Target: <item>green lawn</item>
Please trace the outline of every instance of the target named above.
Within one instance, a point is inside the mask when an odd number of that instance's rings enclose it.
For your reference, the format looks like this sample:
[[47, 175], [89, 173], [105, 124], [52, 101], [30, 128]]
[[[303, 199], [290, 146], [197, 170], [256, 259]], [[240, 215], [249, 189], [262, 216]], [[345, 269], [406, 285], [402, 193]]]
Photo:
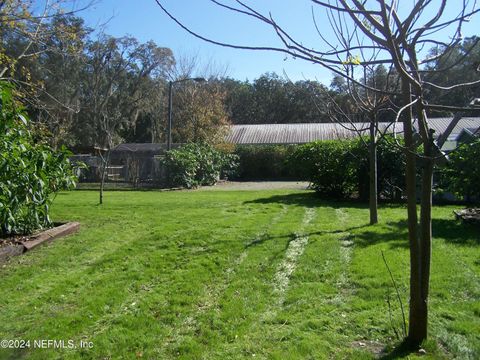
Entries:
[[[96, 206], [97, 192], [78, 191], [59, 194], [52, 209], [55, 221], [81, 221], [80, 233], [56, 241], [12, 260], [0, 269], [0, 339], [22, 339], [32, 341], [28, 350], [0, 350], [0, 358], [61, 359], [136, 359], [226, 359], [249, 358], [292, 359], [369, 358], [386, 346], [392, 350], [398, 342], [395, 332], [402, 333], [400, 308], [381, 254], [383, 250], [407, 308], [408, 262], [405, 222], [406, 210], [401, 206], [383, 206], [380, 211], [380, 225], [368, 226], [368, 211], [364, 205], [322, 202], [312, 192], [276, 191], [257, 191], [107, 192], [104, 206]], [[480, 257], [478, 228], [467, 227], [453, 220], [451, 207], [435, 207], [434, 212], [434, 231], [430, 310], [432, 340], [426, 347], [428, 358], [480, 358]], [[39, 338], [93, 342], [92, 349], [33, 349], [33, 341]]]

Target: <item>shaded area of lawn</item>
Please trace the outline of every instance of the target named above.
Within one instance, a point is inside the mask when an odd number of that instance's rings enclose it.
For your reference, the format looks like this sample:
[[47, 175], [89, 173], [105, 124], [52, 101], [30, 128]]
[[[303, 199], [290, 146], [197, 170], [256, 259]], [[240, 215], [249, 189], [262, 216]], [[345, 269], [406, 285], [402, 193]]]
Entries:
[[[408, 255], [404, 207], [385, 205], [380, 208], [380, 224], [368, 226], [368, 209], [364, 204], [322, 201], [311, 191], [278, 191], [217, 192], [107, 192], [105, 206], [96, 206], [97, 193], [85, 191], [60, 194], [54, 206], [54, 220], [78, 220], [83, 224], [80, 233], [56, 242], [10, 262], [0, 270], [0, 339], [56, 339], [93, 341], [93, 349], [44, 349], [0, 350], [0, 358], [65, 359], [93, 358], [183, 358], [187, 359], [266, 358], [337, 358], [406, 357], [394, 333], [402, 327], [399, 306], [392, 299], [390, 308], [385, 300], [394, 298], [394, 291], [381, 257], [383, 250], [400, 288], [403, 302], [407, 305], [408, 281]], [[428, 358], [451, 356], [474, 359], [480, 354], [480, 304], [478, 231], [453, 220], [452, 207], [436, 207], [434, 211], [434, 247], [432, 271], [431, 320], [432, 343], [427, 345]], [[279, 297], [277, 282], [288, 250], [302, 238], [305, 246], [295, 263], [284, 295]]]

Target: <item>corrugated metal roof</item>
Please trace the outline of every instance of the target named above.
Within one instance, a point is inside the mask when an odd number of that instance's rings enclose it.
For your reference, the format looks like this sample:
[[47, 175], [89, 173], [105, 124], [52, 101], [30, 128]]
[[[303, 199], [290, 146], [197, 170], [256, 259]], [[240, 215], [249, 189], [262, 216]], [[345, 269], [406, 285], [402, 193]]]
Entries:
[[148, 152], [157, 153], [164, 152], [166, 148], [166, 144], [156, 143], [124, 143], [115, 147], [112, 151], [117, 152]]
[[[119, 145], [112, 149], [112, 152], [115, 153], [127, 152], [136, 153], [154, 154], [156, 155], [165, 153], [167, 149], [167, 143], [124, 143]], [[185, 144], [182, 143], [172, 143], [172, 149], [178, 148]]]
[[[354, 123], [355, 128], [350, 124], [327, 123], [300, 123], [296, 124], [256, 124], [232, 125], [230, 133], [226, 136], [226, 141], [235, 144], [298, 144], [307, 143], [313, 141], [343, 139], [354, 138], [359, 136], [359, 130], [362, 135], [368, 135], [368, 131], [369, 123]], [[453, 141], [459, 134], [463, 128], [473, 128], [478, 129], [480, 126], [480, 117], [465, 117], [460, 120], [450, 135], [448, 139]], [[429, 127], [435, 130], [436, 137], [445, 131], [453, 118], [451, 117], [444, 117], [440, 118], [429, 118]], [[379, 129], [383, 132], [393, 133], [393, 125], [390, 123], [379, 123]], [[398, 133], [403, 133], [403, 123], [397, 123], [394, 130]]]
[[468, 133], [468, 134], [476, 137], [480, 137], [480, 126], [476, 128], [466, 128], [462, 130]]
[[[451, 140], [455, 140], [464, 128], [473, 128], [478, 129], [480, 126], [480, 117], [465, 117], [460, 119], [458, 123], [455, 127], [447, 139]], [[429, 128], [435, 130], [435, 137], [437, 137], [445, 131], [450, 123], [454, 117], [439, 117], [437, 118], [428, 118]]]
[[[327, 140], [346, 139], [358, 137], [360, 132], [363, 135], [368, 135], [369, 123], [340, 124], [338, 123], [298, 123], [294, 124], [254, 124], [232, 125], [229, 133], [226, 137], [226, 141], [235, 144], [299, 144], [322, 140]], [[138, 152], [160, 154], [165, 152], [166, 148], [166, 144], [156, 143], [123, 143], [112, 149], [116, 152]], [[460, 120], [448, 138], [448, 140], [455, 140], [464, 128], [477, 130], [480, 126], [480, 117], [465, 117]], [[435, 135], [438, 136], [445, 131], [452, 119], [451, 117], [429, 118], [429, 127], [435, 130]], [[393, 133], [393, 125], [390, 123], [379, 123], [379, 128], [381, 132]], [[403, 124], [398, 122], [395, 126], [395, 130], [397, 134], [403, 133]], [[173, 149], [182, 144], [172, 144]]]
[[[368, 135], [369, 123], [340, 124], [338, 123], [300, 123], [296, 124], [267, 124], [235, 125], [231, 126], [231, 130], [225, 140], [230, 143], [239, 144], [299, 144], [322, 140], [329, 140], [355, 138], [359, 136], [359, 132], [364, 135]], [[380, 123], [379, 128], [383, 133], [387, 128], [387, 132], [393, 132], [393, 125], [390, 123]], [[403, 124], [397, 122], [396, 127], [396, 132], [403, 132]]]

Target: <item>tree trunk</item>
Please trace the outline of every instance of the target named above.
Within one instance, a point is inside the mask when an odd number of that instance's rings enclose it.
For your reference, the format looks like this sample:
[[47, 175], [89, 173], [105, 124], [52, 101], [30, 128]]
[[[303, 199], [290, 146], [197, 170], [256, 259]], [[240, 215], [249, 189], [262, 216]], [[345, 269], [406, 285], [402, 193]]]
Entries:
[[427, 128], [427, 119], [421, 101], [417, 106], [419, 127], [424, 148], [423, 152], [424, 158], [422, 162], [422, 180], [421, 197], [420, 230], [419, 238], [420, 246], [420, 296], [421, 300], [416, 322], [416, 337], [412, 339], [418, 345], [427, 338], [428, 332], [428, 298], [430, 274], [431, 245], [432, 231], [432, 221], [431, 217], [432, 205], [432, 191], [434, 163], [434, 143], [433, 132]]
[[101, 179], [99, 195], [99, 204], [103, 204], [103, 195], [105, 182], [105, 178], [108, 166], [109, 158], [110, 154], [110, 150], [107, 150], [105, 157], [102, 157], [103, 162], [102, 166]]
[[421, 300], [420, 306], [416, 321], [416, 339], [419, 345], [423, 340], [427, 338], [428, 332], [428, 300], [430, 273], [431, 245], [432, 229], [432, 221], [431, 217], [432, 205], [433, 166], [432, 151], [433, 150], [432, 141], [424, 145], [424, 151], [425, 159], [423, 160], [424, 164], [422, 171], [421, 209], [420, 214], [420, 233], [421, 261], [421, 272], [420, 276]]
[[370, 133], [369, 156], [369, 198], [370, 220], [370, 225], [378, 223], [378, 211], [377, 176], [377, 145], [376, 134], [375, 121], [373, 120], [370, 124]]
[[[423, 305], [421, 294], [421, 249], [419, 244], [417, 231], [418, 225], [418, 219], [416, 199], [416, 145], [413, 138], [413, 115], [410, 107], [403, 116], [404, 128], [404, 135], [406, 151], [406, 186], [407, 202], [408, 224], [408, 232], [410, 252], [410, 296], [408, 342], [413, 346], [417, 346], [423, 341], [425, 337], [423, 328], [425, 309]], [[407, 104], [411, 102], [411, 91], [410, 86], [405, 79], [402, 84], [403, 103]]]

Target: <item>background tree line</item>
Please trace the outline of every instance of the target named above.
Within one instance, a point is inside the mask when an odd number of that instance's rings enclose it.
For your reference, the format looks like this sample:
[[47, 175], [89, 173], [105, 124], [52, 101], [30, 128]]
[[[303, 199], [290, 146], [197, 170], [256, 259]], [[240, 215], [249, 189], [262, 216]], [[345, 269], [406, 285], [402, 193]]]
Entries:
[[[116, 38], [89, 28], [77, 14], [50, 10], [46, 16], [36, 18], [31, 10], [32, 4], [16, 0], [7, 0], [0, 4], [0, 78], [13, 82], [27, 104], [27, 110], [37, 127], [49, 135], [52, 145], [111, 147], [121, 142], [165, 142], [168, 81], [200, 75], [208, 79], [207, 83], [184, 82], [175, 86], [173, 142], [220, 141], [226, 124], [300, 123], [337, 121], [332, 114], [331, 103], [336, 103], [341, 111], [355, 121], [368, 121], [364, 112], [356, 106], [349, 84], [340, 76], [334, 76], [329, 86], [313, 80], [291, 81], [274, 73], [267, 73], [251, 81], [242, 81], [230, 78], [220, 71], [200, 70], [199, 59], [175, 57], [171, 49], [159, 46], [151, 41], [143, 43], [132, 37]], [[470, 70], [480, 66], [480, 48], [477, 36], [458, 43], [448, 57], [435, 57], [443, 51], [441, 45], [430, 49], [430, 56], [435, 59], [425, 67], [425, 78], [445, 86], [466, 81]], [[480, 94], [480, 85], [455, 89], [446, 94], [441, 89], [433, 88], [424, 96], [430, 103], [442, 103], [454, 106], [463, 106]], [[380, 65], [365, 74], [365, 83], [379, 87], [381, 83], [388, 82], [391, 89], [398, 85], [398, 76]], [[380, 110], [378, 121], [393, 121], [394, 113]], [[397, 105], [399, 99], [387, 98], [383, 105], [385, 109]], [[430, 111], [430, 115], [442, 116], [451, 115], [444, 111]], [[365, 90], [360, 87], [357, 91], [360, 97]]]

